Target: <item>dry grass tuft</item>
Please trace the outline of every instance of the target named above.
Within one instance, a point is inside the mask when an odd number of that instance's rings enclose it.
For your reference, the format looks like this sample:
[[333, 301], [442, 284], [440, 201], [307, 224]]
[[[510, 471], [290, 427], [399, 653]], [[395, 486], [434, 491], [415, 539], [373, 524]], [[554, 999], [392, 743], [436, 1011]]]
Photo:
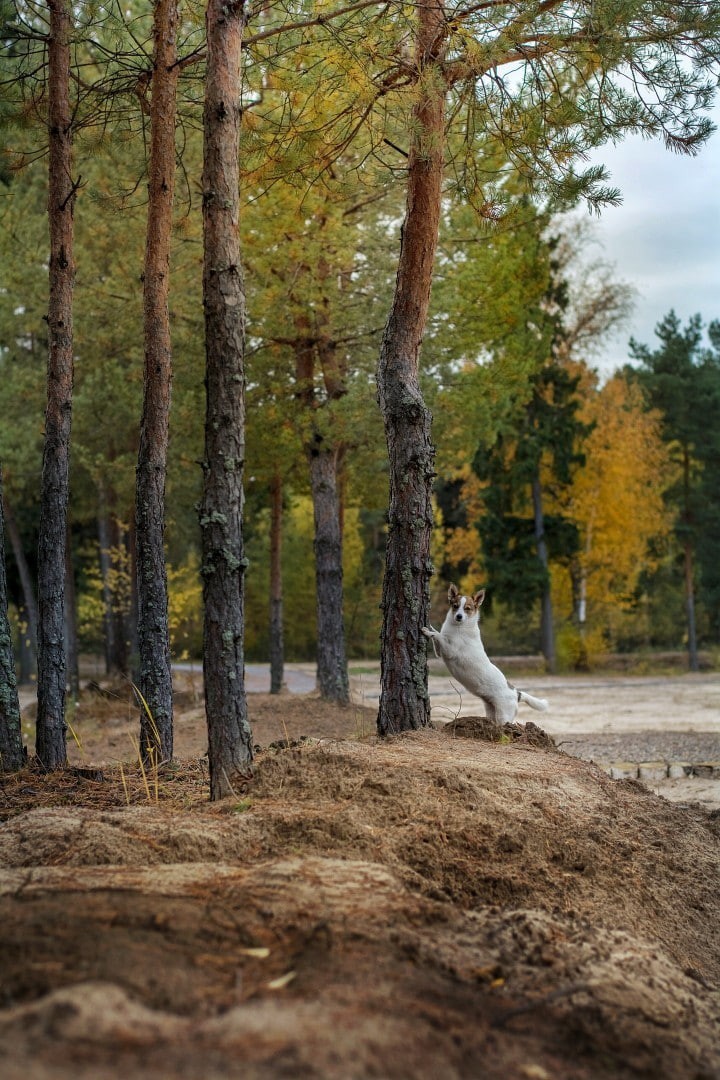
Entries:
[[171, 767], [159, 770], [148, 786], [148, 775], [139, 762], [114, 764], [103, 769], [70, 767], [48, 773], [35, 760], [18, 773], [0, 775], [0, 820], [5, 820], [38, 807], [81, 806], [96, 809], [115, 809], [132, 806], [153, 804], [175, 810], [188, 810], [207, 803], [209, 796], [209, 783], [206, 763], [202, 760], [176, 761]]

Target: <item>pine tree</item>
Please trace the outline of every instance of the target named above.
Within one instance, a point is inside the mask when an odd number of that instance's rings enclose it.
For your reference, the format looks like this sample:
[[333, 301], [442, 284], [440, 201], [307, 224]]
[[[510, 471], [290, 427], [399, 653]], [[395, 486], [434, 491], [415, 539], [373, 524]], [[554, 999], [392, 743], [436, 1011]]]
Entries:
[[49, 335], [47, 395], [38, 552], [38, 707], [36, 727], [36, 756], [47, 769], [61, 768], [66, 762], [65, 694], [66, 690], [65, 619], [66, 530], [69, 493], [69, 465], [74, 367], [73, 358], [74, 208], [77, 185], [72, 178], [72, 138], [73, 122], [70, 95], [71, 67], [71, 9], [66, 0], [51, 0], [48, 43], [49, 159], [48, 211], [50, 231], [48, 330]]
[[688, 657], [690, 670], [699, 670], [696, 600], [697, 596], [696, 563], [700, 548], [712, 589], [714, 570], [718, 557], [718, 547], [712, 540], [712, 521], [717, 519], [719, 501], [714, 469], [720, 455], [720, 358], [703, 346], [703, 325], [700, 315], [693, 316], [684, 329], [672, 310], [657, 326], [655, 332], [660, 344], [655, 350], [634, 340], [630, 342], [630, 354], [640, 364], [636, 376], [647, 393], [649, 402], [661, 414], [664, 438], [671, 447], [679, 465], [679, 480], [666, 489], [666, 497], [677, 512], [675, 531], [682, 550]]
[[[425, 658], [419, 629], [427, 615], [433, 462], [429, 412], [419, 391], [418, 352], [426, 322], [447, 149], [444, 112], [452, 90], [453, 118], [463, 115], [466, 155], [456, 154], [453, 163], [459, 186], [478, 203], [493, 205], [483, 195], [483, 186], [492, 189], [492, 179], [480, 185], [482, 151], [503, 151], [494, 176], [496, 192], [513, 167], [528, 191], [598, 204], [618, 197], [604, 186], [605, 170], [591, 167], [578, 174], [572, 167], [588, 149], [631, 129], [662, 136], [674, 148], [694, 153], [711, 132], [710, 122], [705, 114], [716, 88], [707, 66], [720, 60], [720, 6], [609, 4], [514, 4], [472, 6], [448, 20], [442, 3], [416, 7], [415, 56], [404, 68], [415, 89], [410, 124], [410, 151], [407, 160], [407, 208], [402, 235], [396, 290], [383, 341], [378, 372], [379, 398], [385, 421], [391, 471], [387, 565], [383, 597], [382, 685], [378, 727], [382, 734], [425, 725], [429, 717]], [[653, 87], [651, 104], [632, 87]]]
[[165, 528], [165, 499], [172, 367], [169, 303], [170, 248], [175, 177], [175, 137], [178, 70], [177, 43], [179, 16], [177, 0], [159, 0], [155, 7], [153, 73], [150, 110], [151, 132], [147, 234], [143, 281], [144, 297], [144, 392], [138, 456], [136, 502], [139, 674], [141, 701], [140, 745], [144, 759], [156, 765], [169, 762], [173, 755], [173, 710], [167, 598], [167, 575], [164, 550]]
[[206, 12], [207, 50], [204, 121], [203, 211], [204, 231], [204, 295], [206, 346], [206, 399], [204, 483], [200, 515], [204, 609], [204, 641], [203, 666], [208, 729], [211, 800], [232, 794], [251, 773], [253, 752], [244, 681], [244, 587], [245, 560], [242, 528], [245, 445], [244, 295], [239, 240], [239, 194], [240, 54], [245, 15], [243, 4], [209, 0]]

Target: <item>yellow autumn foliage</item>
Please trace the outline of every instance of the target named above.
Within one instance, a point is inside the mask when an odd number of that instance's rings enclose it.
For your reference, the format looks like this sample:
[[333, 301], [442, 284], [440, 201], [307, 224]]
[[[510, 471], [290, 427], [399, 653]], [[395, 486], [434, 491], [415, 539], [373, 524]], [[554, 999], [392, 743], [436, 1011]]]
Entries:
[[[647, 410], [639, 387], [617, 373], [599, 390], [586, 396], [582, 420], [596, 424], [584, 446], [586, 462], [576, 475], [563, 507], [579, 527], [581, 544], [576, 571], [585, 581], [588, 623], [596, 627], [603, 626], [611, 639], [618, 614], [628, 610], [642, 572], [654, 568], [652, 541], [668, 535], [672, 526], [672, 518], [663, 502], [663, 492], [672, 481], [674, 467], [660, 434], [658, 414]], [[572, 589], [568, 570], [555, 570], [553, 585], [558, 612], [572, 612]]]

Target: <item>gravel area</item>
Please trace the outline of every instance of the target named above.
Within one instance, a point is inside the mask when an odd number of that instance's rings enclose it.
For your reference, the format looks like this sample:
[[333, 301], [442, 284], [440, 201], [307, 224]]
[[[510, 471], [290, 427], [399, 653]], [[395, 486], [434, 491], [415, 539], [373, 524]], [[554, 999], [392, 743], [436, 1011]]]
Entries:
[[598, 763], [625, 762], [685, 762], [694, 764], [714, 762], [720, 762], [720, 736], [716, 733], [686, 732], [649, 731], [626, 733], [617, 732], [607, 733], [597, 732], [579, 735], [560, 735], [554, 736], [558, 748], [571, 755]]

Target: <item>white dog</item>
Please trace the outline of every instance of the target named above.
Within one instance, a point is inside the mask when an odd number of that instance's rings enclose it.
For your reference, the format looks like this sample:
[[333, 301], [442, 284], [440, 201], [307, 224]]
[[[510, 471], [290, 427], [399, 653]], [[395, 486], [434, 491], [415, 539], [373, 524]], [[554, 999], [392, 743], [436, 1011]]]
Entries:
[[485, 597], [484, 589], [471, 597], [461, 595], [455, 585], [450, 585], [448, 596], [450, 608], [440, 631], [423, 626], [422, 631], [432, 641], [435, 654], [444, 661], [450, 673], [464, 688], [485, 702], [487, 718], [500, 724], [513, 722], [517, 714], [519, 702], [523, 701], [537, 711], [548, 710], [548, 701], [534, 697], [511, 686], [500, 670], [489, 660], [482, 642], [479, 627], [479, 609]]

